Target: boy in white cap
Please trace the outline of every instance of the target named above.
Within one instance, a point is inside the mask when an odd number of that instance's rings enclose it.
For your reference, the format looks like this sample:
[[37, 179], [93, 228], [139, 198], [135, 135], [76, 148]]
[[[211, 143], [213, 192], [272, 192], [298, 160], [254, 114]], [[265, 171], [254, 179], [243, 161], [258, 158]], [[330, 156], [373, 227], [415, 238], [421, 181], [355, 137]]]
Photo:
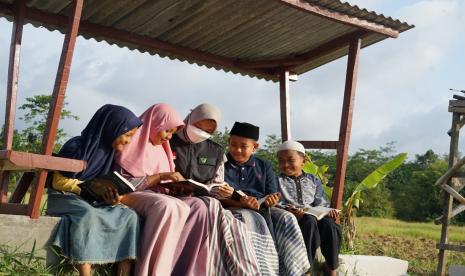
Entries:
[[337, 211], [333, 209], [328, 215], [319, 220], [315, 216], [305, 213], [305, 208], [320, 206], [329, 207], [329, 203], [325, 200], [321, 180], [311, 174], [304, 173], [302, 170], [305, 163], [308, 159], [305, 152], [303, 145], [294, 141], [285, 141], [278, 149], [277, 155], [280, 174], [278, 178], [278, 185], [282, 198], [281, 204], [285, 205], [287, 210], [291, 212], [297, 217], [303, 236], [307, 250], [310, 263], [313, 261], [317, 247], [321, 247], [321, 251], [326, 261], [326, 267], [328, 275], [336, 275], [336, 270], [339, 264], [338, 259], [341, 241], [341, 230], [339, 225], [335, 221], [338, 215]]

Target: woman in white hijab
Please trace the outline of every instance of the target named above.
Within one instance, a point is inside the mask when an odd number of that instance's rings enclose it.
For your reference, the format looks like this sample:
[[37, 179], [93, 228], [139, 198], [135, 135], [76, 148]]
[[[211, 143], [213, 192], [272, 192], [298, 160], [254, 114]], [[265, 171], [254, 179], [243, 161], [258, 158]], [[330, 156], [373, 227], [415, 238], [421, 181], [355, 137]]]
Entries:
[[208, 275], [260, 275], [257, 261], [247, 228], [241, 221], [237, 220], [229, 210], [223, 209], [218, 199], [229, 198], [235, 190], [224, 181], [224, 163], [226, 159], [223, 147], [209, 139], [218, 127], [221, 117], [221, 112], [215, 106], [203, 103], [199, 105], [192, 110], [184, 120], [186, 127], [176, 133], [170, 141], [171, 146], [175, 159], [176, 171], [180, 172], [183, 176], [205, 184], [223, 183], [224, 185], [212, 188], [209, 197], [201, 197], [209, 207], [210, 225], [209, 239], [210, 243], [208, 271]]

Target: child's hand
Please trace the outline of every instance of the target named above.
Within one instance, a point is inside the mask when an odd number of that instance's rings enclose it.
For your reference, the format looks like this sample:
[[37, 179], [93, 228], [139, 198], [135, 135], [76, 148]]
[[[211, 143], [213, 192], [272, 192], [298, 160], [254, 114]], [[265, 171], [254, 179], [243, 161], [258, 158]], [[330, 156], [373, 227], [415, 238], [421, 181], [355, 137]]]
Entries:
[[335, 220], [338, 218], [339, 214], [339, 213], [338, 211], [334, 209], [335, 210], [331, 210], [328, 214], [329, 217]]
[[180, 197], [191, 196], [193, 193], [193, 189], [191, 186], [179, 183], [172, 183], [169, 189], [169, 195], [175, 196], [176, 197]]
[[241, 203], [243, 207], [254, 210], [259, 210], [259, 205], [257, 200], [255, 197], [247, 196], [242, 196], [240, 199], [240, 203]]
[[296, 216], [298, 220], [299, 219], [302, 218], [305, 214], [305, 213], [302, 208], [297, 208], [293, 206], [287, 206], [289, 207], [285, 209], [290, 212]]
[[120, 203], [120, 197], [116, 188], [112, 185], [106, 185], [105, 187], [105, 191], [102, 195], [102, 197], [105, 203], [113, 205]]
[[211, 190], [211, 194], [216, 196], [220, 198], [230, 198], [234, 191], [234, 188], [230, 187], [228, 183], [224, 182], [224, 185], [220, 186], [213, 187]]
[[160, 180], [163, 181], [172, 181], [174, 182], [186, 180], [185, 179], [179, 172], [168, 172], [166, 173], [161, 173], [160, 176]]
[[268, 207], [272, 207], [276, 205], [279, 202], [280, 198], [280, 194], [279, 192], [268, 195], [265, 201], [265, 205]]

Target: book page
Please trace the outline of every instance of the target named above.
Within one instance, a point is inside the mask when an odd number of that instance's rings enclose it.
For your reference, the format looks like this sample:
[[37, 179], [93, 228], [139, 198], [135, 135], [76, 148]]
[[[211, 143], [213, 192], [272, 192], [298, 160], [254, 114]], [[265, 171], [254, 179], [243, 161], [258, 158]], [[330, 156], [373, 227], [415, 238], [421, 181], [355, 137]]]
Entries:
[[332, 208], [321, 206], [318, 206], [314, 207], [304, 208], [304, 212], [308, 214], [310, 214], [314, 216], [319, 220], [323, 218], [325, 216], [331, 211], [334, 210], [338, 210]]

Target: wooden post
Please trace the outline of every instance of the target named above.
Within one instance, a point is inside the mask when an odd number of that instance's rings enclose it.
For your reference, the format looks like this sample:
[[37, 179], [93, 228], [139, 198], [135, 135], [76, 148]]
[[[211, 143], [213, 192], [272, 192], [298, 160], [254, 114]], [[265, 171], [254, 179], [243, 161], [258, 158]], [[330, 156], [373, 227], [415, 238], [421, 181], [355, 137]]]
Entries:
[[[21, 0], [16, 2], [15, 18], [12, 29], [12, 33], [10, 47], [9, 67], [8, 71], [7, 92], [4, 129], [3, 146], [4, 150], [11, 150], [13, 142], [15, 117], [19, 73], [20, 55], [25, 12], [25, 0]], [[0, 178], [0, 204], [7, 202], [7, 197], [10, 171], [2, 171]]]
[[[47, 122], [47, 126], [44, 135], [42, 147], [42, 154], [47, 155], [51, 155], [63, 104], [65, 96], [75, 44], [78, 31], [83, 4], [83, 0], [74, 0], [69, 19], [68, 28], [65, 37], [54, 88], [52, 101], [50, 107]], [[41, 170], [38, 174], [29, 201], [28, 212], [31, 218], [39, 218], [39, 210], [47, 174], [47, 170]]]
[[[443, 190], [444, 206], [442, 218], [442, 225], [441, 236], [439, 246], [438, 262], [437, 275], [446, 275], [446, 264], [447, 254], [446, 249], [441, 246], [447, 244], [448, 240], [448, 231], [450, 219], [450, 216], [452, 209], [453, 200], [451, 195]], [[453, 111], [452, 126], [450, 132], [451, 140], [450, 144], [449, 163], [449, 168], [452, 168], [458, 160], [458, 151], [460, 124], [460, 114]], [[448, 181], [448, 185], [452, 184], [453, 178]]]
[[286, 141], [291, 139], [290, 116], [290, 112], [289, 89], [289, 71], [282, 69], [279, 74], [280, 99], [280, 103], [281, 125], [281, 132], [282, 142]]
[[339, 137], [337, 151], [336, 172], [334, 189], [333, 191], [331, 205], [334, 208], [340, 209], [343, 195], [345, 177], [346, 173], [346, 165], [348, 154], [348, 148], [350, 137], [353, 109], [355, 94], [357, 74], [360, 48], [361, 46], [361, 40], [359, 37], [355, 37], [350, 41], [346, 75], [346, 76], [344, 97], [341, 118]]

